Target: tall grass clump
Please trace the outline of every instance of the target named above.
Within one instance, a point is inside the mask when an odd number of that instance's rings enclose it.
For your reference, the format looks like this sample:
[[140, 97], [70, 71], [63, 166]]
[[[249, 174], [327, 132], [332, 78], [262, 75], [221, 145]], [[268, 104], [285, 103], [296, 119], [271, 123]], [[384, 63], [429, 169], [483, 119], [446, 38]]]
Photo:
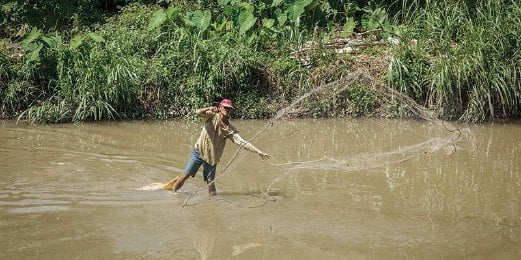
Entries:
[[56, 80], [50, 82], [45, 97], [34, 104], [21, 115], [32, 122], [51, 122], [76, 121], [109, 119], [117, 117], [125, 118], [128, 114], [137, 111], [136, 98], [145, 70], [144, 65], [137, 56], [123, 55], [118, 46], [113, 45], [114, 42], [107, 42], [100, 36], [92, 34], [92, 39], [83, 39], [81, 44], [71, 47], [60, 45], [51, 51], [56, 55]]
[[[196, 6], [182, 10], [174, 5], [167, 9], [139, 4], [126, 6], [118, 16], [108, 19], [107, 23], [96, 27], [94, 31], [79, 34], [72, 38], [69, 44], [56, 49], [44, 48], [55, 53], [56, 71], [57, 76], [48, 99], [29, 108], [22, 116], [33, 122], [43, 121], [50, 122], [97, 120], [117, 118], [168, 117], [185, 115], [194, 108], [216, 101], [220, 97], [239, 97], [243, 100], [262, 100], [267, 99], [255, 88], [257, 81], [253, 76], [254, 70], [258, 66], [257, 55], [251, 47], [254, 43], [253, 38], [231, 26], [226, 30], [216, 30], [217, 24], [210, 27], [211, 13]], [[242, 111], [238, 108], [237, 115], [242, 116]]]
[[487, 0], [475, 2], [471, 1], [455, 0], [451, 1], [425, 1], [424, 7], [414, 12], [409, 23], [410, 32], [405, 36], [405, 42], [389, 65], [388, 79], [390, 84], [403, 92], [410, 94], [418, 101], [438, 110], [440, 115], [447, 118], [474, 121], [521, 116], [521, 53], [519, 49], [521, 45], [521, 26], [521, 6], [518, 1], [504, 0], [499, 1]]

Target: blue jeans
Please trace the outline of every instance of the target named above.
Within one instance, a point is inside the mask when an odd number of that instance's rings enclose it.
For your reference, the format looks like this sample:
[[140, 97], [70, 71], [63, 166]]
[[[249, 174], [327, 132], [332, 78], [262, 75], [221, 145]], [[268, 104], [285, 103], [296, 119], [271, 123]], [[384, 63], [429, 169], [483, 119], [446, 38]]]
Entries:
[[207, 183], [213, 181], [215, 177], [216, 169], [216, 165], [211, 165], [209, 164], [201, 158], [199, 153], [197, 149], [194, 149], [186, 165], [185, 170], [185, 174], [194, 177], [201, 165], [203, 165], [203, 178]]

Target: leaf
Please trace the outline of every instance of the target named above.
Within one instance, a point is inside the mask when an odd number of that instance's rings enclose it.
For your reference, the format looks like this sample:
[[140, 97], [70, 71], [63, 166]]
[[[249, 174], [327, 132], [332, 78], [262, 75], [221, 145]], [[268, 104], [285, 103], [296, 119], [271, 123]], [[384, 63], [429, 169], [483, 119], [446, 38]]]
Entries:
[[41, 33], [40, 30], [35, 27], [33, 27], [31, 31], [27, 37], [22, 41], [22, 47], [23, 45], [26, 49], [28, 45], [40, 37], [41, 37]]
[[90, 38], [97, 42], [105, 42], [104, 38], [95, 33], [91, 32], [89, 32], [88, 35]]
[[271, 7], [275, 7], [280, 5], [282, 1], [283, 0], [274, 0], [271, 5]]
[[294, 0], [294, 1], [290, 3], [287, 7], [287, 14], [291, 21], [295, 22], [303, 13], [306, 7], [307, 6], [313, 1], [311, 0]]
[[36, 42], [31, 43], [27, 44], [28, 45], [24, 48], [29, 52], [31, 52], [37, 49], [40, 45], [40, 43]]
[[167, 13], [162, 9], [158, 9], [160, 10], [155, 11], [151, 18], [149, 22], [148, 28], [149, 30], [153, 30], [157, 28], [163, 24], [166, 21], [167, 17]]
[[211, 14], [210, 10], [206, 10], [203, 14], [202, 18], [201, 16], [201, 22], [199, 27], [198, 25], [198, 27], [201, 32], [205, 31], [208, 27], [211, 21]]
[[248, 37], [247, 42], [249, 44], [251, 44], [259, 37], [255, 34], [257, 33], [253, 33]]
[[249, 10], [247, 9], [242, 12], [241, 13], [238, 18], [238, 21], [240, 28], [239, 30], [240, 34], [244, 34], [247, 31], [256, 23], [257, 19], [253, 14], [252, 11], [254, 10]]
[[82, 44], [85, 37], [84, 35], [77, 35], [73, 37], [70, 42], [70, 46], [72, 49], [76, 49], [77, 48]]
[[28, 57], [27, 62], [39, 61], [40, 57], [40, 52], [43, 46], [39, 44], [38, 44], [36, 49], [27, 54], [29, 54], [29, 59]]
[[56, 42], [52, 39], [46, 36], [42, 36], [41, 39], [46, 43], [49, 48], [53, 48], [56, 47]]
[[353, 17], [348, 17], [345, 24], [343, 25], [342, 32], [342, 36], [345, 37], [350, 37], [352, 34], [356, 26], [356, 22], [355, 22]]
[[210, 10], [205, 10], [204, 12], [200, 10], [196, 10], [196, 11], [188, 13], [186, 18], [185, 20], [189, 25], [194, 26], [198, 28], [200, 32], [204, 32], [208, 27], [210, 25], [211, 19], [211, 14]]
[[55, 44], [54, 48], [55, 47], [63, 46], [63, 39], [61, 35], [57, 32], [51, 32], [46, 35], [53, 40]]
[[231, 1], [229, 0], [217, 0], [218, 5], [222, 7], [228, 5], [228, 3]]
[[172, 6], [170, 6], [166, 11], [166, 13], [168, 20], [174, 20], [180, 17], [181, 11], [179, 8]]
[[242, 3], [241, 3], [237, 5], [241, 11], [241, 13], [249, 13], [253, 14], [253, 13], [255, 9], [255, 7], [251, 4], [244, 2]]
[[235, 11], [235, 8], [231, 6], [227, 5], [229, 6], [224, 6], [221, 11], [223, 15], [227, 17], [231, 17], [232, 16], [234, 11]]
[[278, 8], [275, 12], [277, 21], [279, 26], [283, 26], [287, 20], [287, 14], [283, 12], [279, 9]]
[[271, 29], [273, 26], [275, 22], [275, 20], [274, 19], [264, 18], [262, 21], [263, 26], [269, 29]]
[[225, 18], [227, 17], [223, 17], [220, 23], [214, 22], [213, 24], [212, 22], [212, 27], [213, 27], [215, 31], [219, 32], [222, 31], [225, 26], [228, 22], [229, 21]]
[[362, 18], [362, 27], [367, 31], [375, 30], [376, 29], [380, 29], [385, 30], [384, 25], [388, 20], [388, 16], [385, 10], [381, 8], [377, 8], [375, 9], [369, 9], [363, 10], [366, 12], [365, 13]]

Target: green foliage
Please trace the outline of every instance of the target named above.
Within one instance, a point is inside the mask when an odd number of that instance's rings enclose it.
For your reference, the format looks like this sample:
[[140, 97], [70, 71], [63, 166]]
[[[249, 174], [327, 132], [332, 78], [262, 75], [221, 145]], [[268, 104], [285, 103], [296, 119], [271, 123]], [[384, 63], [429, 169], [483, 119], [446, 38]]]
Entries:
[[386, 75], [388, 84], [401, 92], [406, 94], [420, 102], [424, 102], [428, 93], [429, 85], [428, 78], [424, 75], [429, 75], [431, 66], [428, 59], [422, 51], [422, 50], [414, 46], [406, 46], [398, 51], [397, 55], [391, 59], [388, 69], [388, 73]]
[[34, 85], [33, 81], [32, 68], [29, 64], [21, 62], [17, 64], [12, 64], [11, 59], [18, 59], [20, 54], [15, 52], [6, 45], [0, 42], [0, 117], [9, 117], [15, 115], [27, 107], [30, 103], [39, 98], [42, 94], [40, 89]]
[[[107, 1], [95, 0], [84, 0], [70, 1], [66, 0], [54, 1], [31, 1], [9, 0], [3, 0], [0, 4], [0, 37], [18, 37], [23, 36], [26, 30], [35, 27], [40, 28], [43, 32], [71, 30], [74, 31], [80, 28], [102, 20], [102, 8], [114, 8], [113, 6], [109, 6]], [[121, 2], [119, 1], [110, 1], [113, 2]]]
[[149, 29], [155, 29], [162, 25], [167, 19], [167, 14], [165, 10], [163, 9], [157, 9], [153, 14], [148, 26]]
[[521, 53], [517, 51], [521, 45], [519, 37], [521, 30], [518, 25], [521, 20], [521, 7], [518, 2], [508, 0], [498, 1], [487, 0], [478, 2], [458, 1], [443, 2], [427, 1], [425, 8], [415, 11], [410, 26], [411, 30], [406, 38], [418, 40], [418, 46], [414, 48], [405, 45], [391, 64], [389, 78], [394, 86], [407, 93], [415, 93], [414, 98], [437, 108], [440, 114], [448, 118], [458, 118], [471, 121], [482, 121], [488, 119], [508, 117], [517, 117], [521, 115], [521, 96], [520, 81]]
[[208, 27], [210, 25], [211, 19], [211, 14], [210, 10], [204, 10], [206, 11], [199, 10], [197, 10], [193, 12], [188, 12], [186, 17], [185, 20], [186, 24], [196, 27], [200, 33], [204, 32]]
[[351, 101], [347, 107], [348, 109], [347, 113], [353, 116], [362, 116], [374, 111], [377, 98], [366, 86], [356, 85], [349, 89], [347, 96], [347, 100]]
[[295, 0], [287, 3], [286, 8], [286, 12], [288, 16], [289, 20], [295, 22], [298, 26], [299, 22], [299, 19], [304, 12], [305, 8], [313, 1], [311, 0]]
[[331, 92], [323, 93], [317, 100], [308, 102], [306, 105], [307, 112], [314, 117], [356, 117], [369, 115], [375, 112], [377, 101], [375, 94], [371, 91], [369, 87], [357, 84], [347, 87], [333, 88]]
[[[18, 115], [33, 122], [58, 122], [128, 118], [184, 116], [196, 107], [208, 105], [222, 97], [233, 98], [238, 105], [235, 116], [247, 118], [266, 116], [316, 85], [343, 77], [352, 67], [337, 63], [343, 56], [323, 50], [323, 44], [338, 36], [349, 38], [355, 33], [376, 39], [399, 38], [402, 43], [388, 66], [387, 83], [422, 103], [437, 109], [445, 117], [478, 121], [490, 118], [521, 116], [520, 61], [520, 36], [521, 8], [516, 1], [400, 1], [388, 0], [374, 1], [280, 0], [258, 1], [224, 0], [210, 1], [132, 0], [28, 1], [4, 0], [0, 6], [0, 37], [5, 44], [0, 50], [0, 115], [10, 117]], [[346, 90], [329, 96], [312, 113], [329, 116], [344, 115], [360, 115], [372, 111], [377, 100], [364, 86], [354, 86]], [[307, 55], [310, 61], [305, 67], [294, 55], [311, 41], [317, 44]], [[398, 20], [406, 21], [406, 25], [397, 25]]]
[[388, 14], [383, 8], [376, 6], [368, 6], [363, 9], [364, 13], [362, 17], [361, 24], [364, 31], [373, 32], [379, 31], [376, 35], [383, 37], [381, 38], [386, 38], [393, 34], [395, 30], [394, 28], [395, 26], [391, 23], [389, 19]]
[[252, 28], [255, 23], [256, 23], [257, 19], [253, 14], [253, 9], [251, 8], [245, 8], [239, 15], [237, 19], [237, 23], [240, 25], [239, 30], [239, 34], [243, 34], [247, 31]]

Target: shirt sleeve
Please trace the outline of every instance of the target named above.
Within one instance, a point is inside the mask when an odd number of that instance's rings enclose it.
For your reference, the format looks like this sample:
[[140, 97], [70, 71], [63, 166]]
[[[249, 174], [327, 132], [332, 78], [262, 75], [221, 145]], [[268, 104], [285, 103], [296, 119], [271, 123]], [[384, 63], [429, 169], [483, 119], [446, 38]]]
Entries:
[[212, 119], [215, 113], [210, 110], [205, 111], [207, 112], [201, 114], [197, 114], [200, 120], [204, 122], [208, 122], [211, 118]]
[[234, 131], [231, 135], [231, 140], [237, 145], [251, 152], [259, 153], [260, 155], [261, 151], [254, 146], [249, 142], [243, 139], [238, 133], [239, 132]]

